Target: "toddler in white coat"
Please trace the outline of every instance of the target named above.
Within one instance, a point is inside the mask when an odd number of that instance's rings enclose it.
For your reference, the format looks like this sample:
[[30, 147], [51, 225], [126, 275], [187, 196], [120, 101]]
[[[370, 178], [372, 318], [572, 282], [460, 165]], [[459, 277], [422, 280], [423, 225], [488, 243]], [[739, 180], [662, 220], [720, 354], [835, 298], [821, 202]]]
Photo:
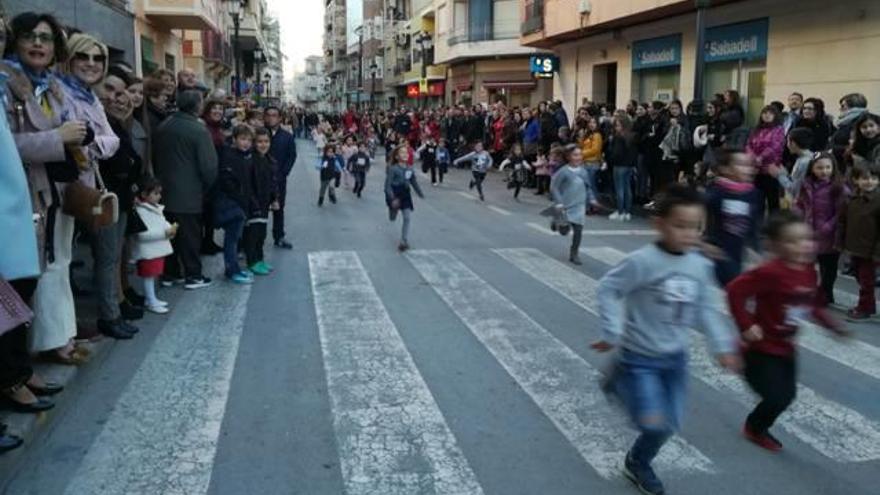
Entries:
[[158, 314], [164, 314], [169, 312], [168, 303], [157, 298], [156, 291], [156, 280], [163, 273], [165, 258], [174, 252], [170, 240], [177, 234], [178, 224], [171, 225], [166, 219], [163, 212], [164, 206], [160, 204], [162, 189], [161, 183], [155, 177], [146, 177], [140, 182], [138, 196], [135, 202], [135, 210], [147, 229], [135, 235], [131, 258], [137, 262], [137, 274], [143, 279], [145, 299], [145, 309]]

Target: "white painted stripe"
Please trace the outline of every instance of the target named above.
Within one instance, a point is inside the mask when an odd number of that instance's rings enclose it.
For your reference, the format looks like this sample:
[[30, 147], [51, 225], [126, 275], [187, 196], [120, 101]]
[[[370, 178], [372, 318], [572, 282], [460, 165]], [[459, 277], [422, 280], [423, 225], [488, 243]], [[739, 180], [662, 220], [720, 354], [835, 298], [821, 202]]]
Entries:
[[625, 230], [609, 229], [607, 230], [584, 230], [583, 232], [584, 236], [592, 235], [595, 236], [655, 236], [657, 231], [649, 229], [629, 229]]
[[355, 252], [318, 252], [309, 254], [310, 274], [343, 476], [347, 495], [432, 493], [441, 494], [482, 494], [481, 488], [388, 314]]
[[492, 205], [488, 205], [487, 208], [499, 214], [506, 216], [510, 216], [512, 213], [506, 210], [496, 206]]
[[[802, 321], [798, 345], [812, 352], [876, 379], [880, 379], [880, 348], [855, 339], [840, 340], [830, 336], [826, 330], [810, 321]], [[623, 251], [610, 247], [585, 248], [586, 254], [606, 264], [614, 266], [627, 256]], [[726, 301], [726, 294], [719, 289], [721, 301]], [[729, 315], [726, 303], [721, 309]], [[835, 291], [835, 298], [840, 297], [840, 291]], [[837, 300], [843, 302], [844, 297]], [[856, 299], [856, 296], [848, 295]]]
[[[778, 425], [828, 457], [841, 462], [853, 462], [880, 459], [880, 427], [856, 411], [826, 399], [807, 387], [798, 384], [798, 399], [781, 419]], [[594, 315], [598, 314], [595, 292], [598, 282], [579, 271], [573, 270], [535, 249], [500, 249], [494, 251], [520, 269]], [[691, 350], [691, 374], [710, 387], [747, 405], [754, 404], [753, 395], [740, 377], [727, 373], [717, 366], [703, 343], [703, 336], [693, 331], [695, 338]]]
[[[627, 441], [634, 436], [625, 419], [607, 400], [599, 390], [600, 373], [447, 251], [411, 251], [407, 256], [414, 266], [461, 320], [486, 347], [597, 473], [606, 478], [617, 476], [628, 447]], [[711, 460], [677, 436], [658, 457], [658, 468], [671, 471], [713, 471]]]
[[475, 200], [478, 198], [477, 197], [469, 193], [462, 191], [456, 191], [457, 194], [466, 198]]
[[559, 234], [552, 231], [544, 225], [532, 222], [529, 222], [525, 224], [531, 228], [535, 230], [545, 234], [554, 236]]
[[84, 457], [78, 470], [65, 491], [66, 495], [88, 495], [150, 493], [172, 495], [203, 495], [208, 491], [217, 445], [251, 288], [222, 283], [209, 289], [184, 294], [150, 351], [119, 399], [102, 430]]

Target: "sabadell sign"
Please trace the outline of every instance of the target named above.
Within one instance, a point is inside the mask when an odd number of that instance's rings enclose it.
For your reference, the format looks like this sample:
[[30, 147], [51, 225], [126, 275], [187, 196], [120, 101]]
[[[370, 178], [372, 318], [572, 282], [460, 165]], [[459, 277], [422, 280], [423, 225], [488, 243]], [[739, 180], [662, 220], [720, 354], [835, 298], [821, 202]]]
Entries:
[[638, 41], [633, 43], [632, 53], [633, 59], [633, 70], [639, 70], [664, 67], [677, 66], [681, 64], [681, 35], [677, 34], [658, 38]]
[[768, 36], [769, 22], [767, 18], [758, 20], [715, 27], [706, 31], [706, 41], [705, 62], [711, 62], [747, 59], [757, 59], [766, 58], [768, 47]]

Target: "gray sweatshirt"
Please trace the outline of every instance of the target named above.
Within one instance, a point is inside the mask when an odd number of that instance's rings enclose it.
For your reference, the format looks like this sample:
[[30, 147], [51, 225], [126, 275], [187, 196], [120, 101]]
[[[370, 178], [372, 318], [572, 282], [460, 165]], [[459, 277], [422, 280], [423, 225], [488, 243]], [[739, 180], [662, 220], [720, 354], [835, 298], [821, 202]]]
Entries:
[[634, 252], [601, 279], [597, 292], [598, 305], [602, 324], [603, 340], [634, 352], [654, 356], [686, 352], [690, 342], [690, 329], [699, 328], [706, 334], [711, 348], [715, 353], [733, 352], [736, 348], [736, 335], [730, 321], [720, 313], [721, 308], [712, 262], [695, 251], [678, 255], [667, 252], [655, 244], [650, 244]]

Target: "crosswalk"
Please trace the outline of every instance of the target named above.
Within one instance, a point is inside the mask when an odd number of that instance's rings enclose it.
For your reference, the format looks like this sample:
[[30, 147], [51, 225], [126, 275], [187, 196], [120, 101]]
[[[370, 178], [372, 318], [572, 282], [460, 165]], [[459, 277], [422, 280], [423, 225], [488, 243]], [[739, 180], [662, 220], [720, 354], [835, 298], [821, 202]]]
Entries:
[[[347, 494], [484, 494], [480, 471], [447, 419], [447, 405], [438, 400], [389, 310], [397, 301], [386, 299], [357, 251], [320, 251], [307, 254], [308, 286], [312, 297], [343, 485]], [[203, 293], [195, 310], [174, 315], [143, 362], [66, 489], [65, 495], [140, 493], [205, 495], [208, 491], [250, 289], [222, 286]], [[598, 390], [603, 370], [524, 308], [509, 288], [489, 280], [464, 253], [447, 250], [413, 250], [401, 259], [476, 340], [525, 396], [573, 448], [585, 468], [606, 481], [619, 478], [622, 458], [635, 435], [624, 414]], [[794, 439], [828, 462], [844, 464], [880, 461], [880, 422], [868, 412], [834, 400], [810, 383], [800, 383], [796, 404], [781, 418], [779, 426], [786, 439]], [[584, 347], [598, 335], [597, 278], [536, 248], [496, 248], [480, 252], [524, 279], [531, 287], [553, 293], [582, 326]], [[679, 478], [717, 476], [730, 469], [730, 455], [712, 438], [692, 436], [687, 429], [666, 446], [657, 461], [658, 472]], [[799, 343], [814, 358], [853, 370], [866, 380], [880, 380], [880, 348], [863, 341], [841, 342], [809, 326]], [[744, 416], [756, 400], [740, 377], [721, 370], [707, 350], [702, 336], [695, 331], [690, 357], [690, 374], [713, 399], [736, 405]], [[626, 258], [627, 253], [609, 246], [589, 246], [582, 253], [608, 268]], [[171, 376], [159, 389], [155, 375]], [[196, 326], [216, 329], [211, 333], [189, 331]], [[735, 431], [718, 430], [717, 435], [729, 438]], [[705, 400], [706, 411], [720, 406]]]

